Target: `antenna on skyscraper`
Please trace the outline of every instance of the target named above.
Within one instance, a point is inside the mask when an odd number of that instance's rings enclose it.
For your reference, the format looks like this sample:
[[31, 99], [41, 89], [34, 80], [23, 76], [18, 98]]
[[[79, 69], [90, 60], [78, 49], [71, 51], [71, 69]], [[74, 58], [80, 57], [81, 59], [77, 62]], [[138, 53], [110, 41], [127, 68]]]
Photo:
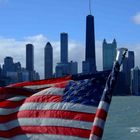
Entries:
[[91, 16], [91, 0], [89, 0], [89, 10]]

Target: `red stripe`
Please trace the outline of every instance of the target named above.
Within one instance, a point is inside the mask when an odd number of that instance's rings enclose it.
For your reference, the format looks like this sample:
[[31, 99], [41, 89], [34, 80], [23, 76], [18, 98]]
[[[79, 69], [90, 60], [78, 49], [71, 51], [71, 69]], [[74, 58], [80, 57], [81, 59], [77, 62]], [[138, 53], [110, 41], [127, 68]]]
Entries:
[[107, 112], [105, 110], [101, 109], [97, 109], [96, 113], [96, 117], [101, 119], [105, 121], [107, 116]]
[[7, 99], [7, 98], [12, 96], [12, 97], [16, 96], [15, 97], [19, 95], [22, 95], [27, 96], [27, 97], [32, 95], [33, 94], [35, 93], [31, 90], [26, 89], [22, 88], [10, 87], [4, 87], [6, 88], [1, 88], [0, 91], [0, 95], [1, 95], [0, 99]]
[[54, 110], [46, 110], [48, 111], [44, 110], [24, 110], [26, 111], [21, 111], [8, 115], [0, 115], [0, 123], [4, 123], [14, 120], [18, 118], [56, 118], [65, 119], [78, 120], [90, 122], [93, 122], [95, 115], [95, 114], [86, 113], [74, 112], [70, 111]]
[[71, 76], [64, 76], [66, 77], [58, 78], [51, 79], [45, 80], [40, 80], [31, 82], [27, 82], [19, 83], [11, 85], [11, 87], [19, 87], [28, 86], [41, 85], [50, 84], [61, 83], [62, 82], [71, 80]]
[[62, 100], [62, 96], [56, 95], [40, 95], [36, 96], [32, 96], [28, 98], [24, 99], [20, 101], [8, 101], [8, 100], [0, 102], [0, 108], [15, 108], [23, 104], [23, 103], [34, 102], [38, 103], [42, 103], [45, 102], [43, 103], [50, 102], [60, 102]]
[[94, 126], [92, 129], [91, 135], [92, 134], [93, 134], [99, 137], [102, 137], [103, 133], [103, 129], [97, 126]]
[[62, 96], [58, 95], [38, 95], [36, 96], [32, 96], [26, 99], [24, 103], [29, 102], [43, 103], [44, 102], [61, 102], [62, 98]]
[[0, 108], [7, 108], [5, 109], [11, 108], [15, 108], [23, 104], [24, 100], [18, 101], [7, 101], [9, 100], [0, 102]]
[[24, 134], [42, 134], [57, 135], [73, 136], [84, 138], [89, 138], [90, 132], [90, 130], [75, 128], [66, 127], [48, 126], [32, 126], [26, 127], [28, 126], [24, 126], [22, 127], [17, 127], [7, 131], [0, 131], [0, 137], [9, 138], [19, 135]]

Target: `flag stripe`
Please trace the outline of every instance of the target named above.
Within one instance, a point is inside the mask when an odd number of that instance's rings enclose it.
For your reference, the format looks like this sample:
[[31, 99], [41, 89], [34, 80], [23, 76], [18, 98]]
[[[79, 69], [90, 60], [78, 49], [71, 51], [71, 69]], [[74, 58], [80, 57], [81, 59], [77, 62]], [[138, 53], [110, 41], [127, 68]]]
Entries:
[[95, 117], [94, 120], [95, 124], [94, 122], [94, 125], [99, 127], [103, 129], [104, 127], [105, 121], [99, 118]]
[[[10, 140], [30, 140], [28, 139], [33, 140], [90, 140], [87, 138], [83, 138], [71, 136], [57, 135], [42, 134], [25, 134], [27, 135], [23, 134], [25, 135], [18, 135], [10, 138]], [[1, 140], [9, 140], [9, 138], [6, 138], [0, 137]]]
[[99, 137], [93, 134], [92, 135], [91, 133], [90, 138], [89, 140], [101, 140], [101, 137]]
[[0, 88], [0, 95], [1, 93], [0, 99], [4, 98], [2, 99], [4, 99], [15, 96], [23, 95], [27, 97], [31, 96], [34, 92], [31, 90], [23, 88], [22, 89], [20, 88], [12, 87], [14, 88], [10, 87], [6, 87], [8, 88]]
[[10, 101], [6, 100], [1, 102], [0, 103], [0, 108], [8, 108], [6, 109], [10, 108], [14, 108], [19, 106], [22, 105], [22, 104], [24, 100], [18, 101]]
[[[8, 101], [20, 101], [27, 98], [26, 96], [22, 96], [16, 95], [18, 96], [7, 98], [9, 99], [5, 99]], [[4, 101], [5, 101], [5, 100], [4, 99]]]
[[93, 126], [92, 131], [93, 132], [95, 133], [93, 134], [99, 137], [102, 137], [103, 133], [103, 129], [97, 126]]
[[20, 118], [25, 118], [23, 117], [28, 118], [61, 118], [68, 119], [79, 120], [83, 121], [92, 122], [95, 116], [95, 114], [93, 113], [86, 113], [76, 112], [59, 110], [30, 110], [32, 111], [28, 110], [23, 110], [25, 111], [21, 111], [17, 113], [13, 113], [9, 115], [1, 115], [0, 118], [0, 123], [6, 122], [16, 119], [17, 117]]
[[105, 110], [101, 109], [97, 109], [96, 113], [96, 117], [97, 117], [105, 121], [107, 116], [107, 112]]
[[106, 111], [107, 113], [110, 105], [110, 104], [104, 101], [100, 101], [98, 108], [98, 109], [102, 109]]
[[92, 127], [92, 122], [87, 122], [83, 121], [79, 120], [81, 121], [73, 120], [62, 119], [54, 118], [41, 118], [37, 117], [39, 118], [19, 118], [18, 120], [16, 119], [6, 123], [1, 123], [0, 126], [0, 130], [2, 131], [6, 131], [12, 129], [16, 127], [25, 126], [58, 126], [71, 127], [75, 128], [86, 129], [90, 130]]
[[0, 108], [0, 115], [6, 115], [20, 111], [27, 110], [66, 110], [78, 112], [82, 112], [89, 113], [96, 112], [96, 107], [92, 106], [88, 106], [80, 104], [68, 103], [63, 102], [61, 103], [54, 103], [56, 102], [52, 103], [52, 102], [50, 103], [25, 103], [20, 107], [15, 108], [11, 109]]
[[37, 96], [31, 96], [29, 99], [28, 97], [25, 101], [24, 99], [19, 101], [11, 101], [7, 100], [0, 102], [0, 108], [14, 108], [19, 106], [23, 104], [24, 101], [24, 103], [33, 102], [43, 103], [48, 102], [46, 103], [51, 102], [60, 102], [62, 100], [62, 96], [60, 96], [54, 95], [56, 96], [52, 95], [37, 95], [39, 96], [35, 95]]
[[32, 96], [45, 95], [59, 95], [63, 96], [64, 92], [64, 88], [50, 87], [52, 88], [45, 89], [37, 93], [32, 95]]
[[30, 134], [35, 134], [33, 133], [40, 134], [45, 134], [60, 135], [71, 136], [75, 136], [84, 138], [88, 138], [90, 133], [90, 130], [75, 128], [66, 127], [58, 126], [22, 126], [20, 127], [16, 127], [10, 130], [6, 131], [0, 131], [0, 136], [5, 138], [9, 138], [13, 137], [17, 135], [20, 135], [25, 133]]
[[44, 80], [42, 80], [30, 82], [17, 83], [9, 86], [10, 87], [31, 87], [29, 88], [33, 87], [38, 86], [36, 87], [41, 86], [42, 89], [42, 86], [53, 85], [57, 84], [58, 83], [59, 84], [65, 82], [67, 82], [72, 79], [71, 76], [67, 76], [65, 77], [52, 79]]

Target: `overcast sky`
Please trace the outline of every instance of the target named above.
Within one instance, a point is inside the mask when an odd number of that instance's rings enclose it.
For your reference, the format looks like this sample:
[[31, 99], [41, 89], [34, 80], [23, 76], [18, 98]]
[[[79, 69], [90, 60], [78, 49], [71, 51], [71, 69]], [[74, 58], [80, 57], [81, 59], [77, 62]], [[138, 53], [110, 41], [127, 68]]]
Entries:
[[[48, 40], [52, 44], [54, 52], [54, 68], [57, 61], [59, 63], [60, 42], [59, 44], [60, 36], [60, 32], [67, 32], [69, 35], [69, 60], [79, 61], [79, 71], [81, 71], [81, 63], [84, 59], [85, 43], [85, 22], [86, 17], [89, 13], [88, 0], [0, 0], [0, 63], [2, 66], [4, 57], [8, 56], [12, 56], [15, 62], [20, 61], [23, 67], [25, 66], [25, 43], [32, 43], [35, 47], [35, 68], [43, 77], [44, 69], [44, 63], [43, 58], [44, 52], [44, 47]], [[102, 42], [105, 37], [108, 42], [112, 42], [113, 39], [116, 38], [118, 47], [126, 47], [130, 50], [135, 51], [136, 65], [140, 66], [140, 4], [140, 0], [92, 0], [92, 13], [95, 18], [96, 49], [97, 65], [99, 70], [103, 69], [102, 68]]]

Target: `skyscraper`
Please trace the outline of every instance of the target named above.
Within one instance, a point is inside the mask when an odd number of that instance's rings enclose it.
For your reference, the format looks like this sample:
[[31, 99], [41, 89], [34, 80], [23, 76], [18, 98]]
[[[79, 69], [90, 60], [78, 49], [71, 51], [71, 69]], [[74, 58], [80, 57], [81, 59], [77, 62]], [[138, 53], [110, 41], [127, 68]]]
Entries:
[[113, 66], [113, 65], [116, 55], [117, 44], [115, 38], [112, 43], [107, 43], [105, 39], [104, 39], [102, 48], [103, 52], [103, 70], [111, 70]]
[[136, 68], [131, 69], [131, 91], [132, 95], [140, 95], [140, 71], [138, 67], [134, 67]]
[[134, 53], [133, 51], [128, 51], [128, 55], [124, 60], [121, 68], [121, 72], [123, 73], [125, 81], [125, 87], [123, 87], [127, 89], [126, 90], [125, 89], [126, 93], [130, 94], [130, 85], [131, 81], [130, 83], [131, 79], [131, 69], [134, 68], [134, 62], [135, 58]]
[[44, 54], [45, 59], [44, 57], [45, 67], [44, 71], [45, 73], [44, 76], [45, 74], [45, 79], [52, 78], [53, 74], [53, 49], [51, 44], [49, 43], [51, 42], [48, 42], [45, 47]]
[[61, 59], [61, 63], [65, 64], [68, 63], [68, 34], [66, 33], [61, 33], [60, 37], [61, 43], [61, 56], [60, 54]]
[[29, 71], [34, 71], [34, 46], [31, 44], [27, 44], [26, 47], [26, 69]]
[[85, 57], [85, 61], [83, 61], [83, 73], [95, 73], [96, 71], [96, 65], [95, 50], [95, 35], [94, 31], [95, 33], [94, 28], [94, 16], [90, 15], [89, 14], [86, 18], [86, 44]]
[[56, 77], [60, 77], [72, 74], [77, 74], [78, 69], [78, 65], [77, 62], [72, 62], [74, 61], [68, 62], [68, 34], [66, 33], [61, 33], [60, 36], [60, 46], [61, 44], [60, 49], [61, 50], [60, 53], [61, 51], [60, 56], [60, 63], [57, 63], [55, 70], [56, 73], [55, 74]]
[[31, 44], [27, 44], [26, 47], [26, 69], [29, 73], [29, 81], [30, 81], [34, 80], [34, 46]]

